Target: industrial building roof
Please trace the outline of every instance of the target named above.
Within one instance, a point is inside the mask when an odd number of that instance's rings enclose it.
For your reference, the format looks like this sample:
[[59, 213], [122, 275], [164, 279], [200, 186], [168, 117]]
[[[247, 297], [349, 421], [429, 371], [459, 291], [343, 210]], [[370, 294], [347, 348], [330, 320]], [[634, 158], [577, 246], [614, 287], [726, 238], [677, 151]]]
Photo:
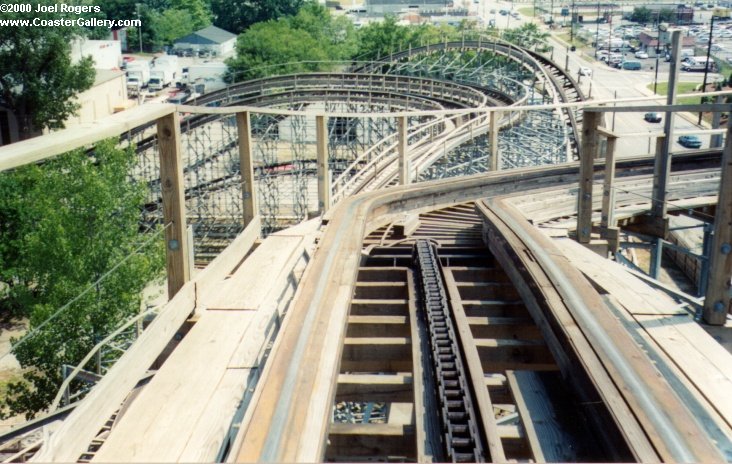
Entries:
[[175, 43], [182, 43], [203, 45], [220, 44], [236, 38], [236, 35], [227, 31], [212, 25], [205, 28], [187, 35], [176, 40]]

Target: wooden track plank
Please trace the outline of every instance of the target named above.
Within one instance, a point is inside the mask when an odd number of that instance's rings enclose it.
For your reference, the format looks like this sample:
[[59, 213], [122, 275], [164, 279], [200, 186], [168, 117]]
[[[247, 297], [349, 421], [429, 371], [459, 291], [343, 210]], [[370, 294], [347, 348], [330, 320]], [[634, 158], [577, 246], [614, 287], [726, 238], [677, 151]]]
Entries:
[[[619, 365], [609, 361], [608, 353], [598, 351], [605, 367], [615, 382], [642, 382], [646, 394], [655, 399], [653, 403], [643, 403], [647, 397], [626, 387], [619, 390], [643, 426], [645, 435], [636, 437], [639, 444], [648, 437], [661, 458], [666, 459], [673, 455], [673, 451], [663, 437], [664, 430], [658, 430], [658, 422], [669, 421], [684, 437], [690, 453], [700, 460], [719, 460], [720, 454], [667, 383], [661, 379], [653, 381], [659, 378], [658, 372], [650, 360], [641, 350], [617, 319], [610, 314], [599, 295], [579, 273], [551, 240], [529, 225], [516, 209], [500, 200], [495, 200], [491, 206], [501, 211], [502, 217], [520, 228], [521, 236], [533, 241], [537, 261], [557, 267], [552, 279], [561, 281], [560, 275], [572, 282], [572, 287], [556, 286], [563, 297], [581, 298], [582, 305], [575, 305], [572, 310], [582, 330], [590, 340], [609, 339], [613, 341], [609, 348], [624, 359], [624, 365]], [[654, 421], [659, 407], [665, 414], [660, 421]]]
[[410, 337], [410, 329], [408, 316], [363, 316], [353, 315], [349, 317], [346, 337]]
[[336, 457], [353, 461], [353, 457], [378, 455], [383, 456], [403, 456], [408, 457], [416, 455], [414, 429], [413, 425], [391, 424], [346, 424], [336, 423], [331, 425], [329, 438], [330, 442], [326, 457], [332, 459]]
[[97, 462], [168, 462], [177, 461], [191, 438], [197, 423], [203, 416], [208, 415], [207, 420], [214, 420], [210, 415], [216, 415], [222, 424], [228, 426], [231, 416], [225, 417], [221, 411], [208, 411], [207, 406], [226, 373], [231, 355], [238, 345], [255, 314], [251, 312], [209, 311], [203, 315], [151, 381], [130, 406], [94, 459]]
[[456, 324], [459, 338], [463, 347], [463, 353], [465, 366], [470, 374], [468, 380], [472, 385], [475, 399], [479, 412], [477, 420], [481, 420], [487, 443], [488, 456], [484, 457], [492, 462], [504, 462], [507, 458], [501, 440], [500, 432], [496, 424], [493, 412], [493, 404], [487, 389], [484, 385], [484, 369], [477, 345], [476, 345], [462, 305], [460, 293], [454, 277], [449, 267], [444, 267], [443, 274], [447, 291]]
[[218, 453], [229, 431], [229, 426], [243, 395], [249, 377], [253, 369], [234, 369], [228, 368], [219, 382], [214, 392], [207, 403], [204, 411], [190, 432], [190, 436], [186, 442], [185, 447], [177, 459], [178, 462], [215, 462]]
[[596, 285], [615, 296], [623, 307], [631, 313], [636, 315], [645, 314], [665, 315], [686, 314], [685, 310], [679, 308], [677, 303], [665, 294], [654, 289], [626, 271], [622, 265], [604, 258], [571, 240], [559, 238], [554, 240], [557, 246], [578, 269]]
[[261, 218], [257, 214], [246, 227], [229, 245], [225, 250], [221, 253], [203, 270], [195, 278], [197, 293], [198, 305], [203, 304], [202, 298], [208, 293], [218, 291], [217, 284], [227, 278], [244, 259], [251, 249], [256, 239], [260, 237], [261, 233]]
[[336, 401], [387, 402], [411, 402], [413, 398], [413, 380], [411, 374], [401, 373], [389, 375], [359, 374], [340, 374], [338, 378], [338, 387], [336, 397]]
[[411, 337], [414, 342], [412, 352], [412, 362], [413, 366], [412, 377], [418, 381], [413, 381], [413, 401], [415, 417], [415, 426], [416, 452], [417, 462], [423, 462], [427, 463], [444, 461], [443, 450], [438, 445], [442, 432], [442, 428], [439, 420], [433, 412], [438, 408], [437, 400], [434, 394], [435, 388], [435, 380], [432, 374], [430, 358], [428, 354], [430, 347], [428, 330], [425, 318], [417, 309], [416, 281], [416, 273], [413, 269], [407, 273], [408, 294], [410, 301], [408, 307], [410, 321]]
[[[518, 191], [529, 181], [538, 186], [574, 182], [577, 177], [577, 163], [569, 163], [552, 169], [549, 176], [545, 168], [529, 168], [508, 171], [499, 175], [494, 173], [393, 188], [349, 198], [339, 203], [328, 216], [329, 223], [320, 241], [320, 247], [310, 265], [309, 279], [303, 281], [303, 290], [295, 300], [283, 326], [283, 333], [278, 339], [262, 379], [264, 387], [257, 389], [252, 407], [245, 417], [232, 460], [249, 461], [263, 460], [293, 462], [298, 461], [316, 462], [324, 457], [324, 442], [331, 416], [338, 369], [339, 348], [345, 333], [349, 308], [358, 269], [363, 261], [362, 240], [367, 231], [384, 225], [382, 217], [408, 211], [422, 211], [493, 195], [507, 194]], [[366, 263], [377, 263], [375, 258], [366, 258]], [[389, 265], [395, 260], [383, 260]], [[621, 163], [621, 170], [629, 167]]]
[[293, 236], [271, 236], [261, 244], [227, 281], [214, 291], [208, 293], [200, 302], [210, 310], [255, 310], [263, 301], [270, 289], [263, 277], [267, 276], [271, 279], [276, 279], [280, 274], [286, 263], [304, 247], [303, 237]]
[[728, 395], [732, 388], [732, 355], [721, 346], [710, 336], [688, 315], [662, 316], [634, 315], [634, 317], [663, 351], [708, 401], [711, 407], [716, 410], [727, 424], [732, 427], [732, 398]]
[[120, 406], [125, 398], [153, 363], [194, 308], [195, 287], [191, 281], [181, 288], [174, 298], [165, 305], [157, 317], [132, 346], [117, 362], [113, 368], [114, 374], [110, 373], [101, 380], [87, 397], [74, 411], [44, 445], [34, 457], [35, 462], [75, 462], [88, 446], [104, 424]]

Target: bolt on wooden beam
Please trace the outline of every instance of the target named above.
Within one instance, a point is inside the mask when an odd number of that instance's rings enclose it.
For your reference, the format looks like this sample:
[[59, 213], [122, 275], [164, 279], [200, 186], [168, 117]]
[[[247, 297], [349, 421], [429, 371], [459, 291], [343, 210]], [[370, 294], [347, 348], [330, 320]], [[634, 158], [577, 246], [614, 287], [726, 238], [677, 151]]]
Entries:
[[165, 232], [166, 254], [166, 267], [168, 283], [168, 296], [170, 300], [190, 278], [188, 239], [186, 228], [186, 217], [184, 193], [184, 184], [180, 140], [180, 118], [177, 112], [157, 119], [157, 134], [160, 164], [160, 174], [164, 223], [166, 227]]
[[710, 268], [703, 314], [704, 322], [715, 325], [724, 325], [728, 314], [732, 309], [732, 158], [732, 125], [728, 125], [722, 160], [720, 186], [714, 226], [710, 260]]

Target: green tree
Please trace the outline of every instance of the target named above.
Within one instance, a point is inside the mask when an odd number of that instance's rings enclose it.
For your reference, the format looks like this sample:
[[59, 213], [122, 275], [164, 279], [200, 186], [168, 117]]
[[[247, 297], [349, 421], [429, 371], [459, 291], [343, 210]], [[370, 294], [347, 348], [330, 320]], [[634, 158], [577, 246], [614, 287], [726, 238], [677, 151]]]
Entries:
[[359, 30], [359, 46], [357, 54], [358, 58], [364, 60], [372, 60], [383, 57], [408, 47], [412, 41], [414, 35], [408, 26], [398, 25], [396, 17], [389, 15], [381, 22], [376, 22], [370, 23]]
[[203, 0], [170, 0], [170, 7], [173, 9], [185, 11], [190, 15], [192, 22], [191, 26], [193, 31], [207, 27], [211, 24], [212, 14], [208, 4]]
[[650, 9], [644, 6], [635, 7], [630, 17], [630, 20], [641, 24], [645, 24], [651, 22], [653, 18], [653, 14]]
[[660, 22], [677, 22], [677, 12], [672, 9], [664, 8], [659, 10], [658, 17]]
[[350, 21], [345, 17], [333, 18], [326, 8], [313, 2], [307, 2], [295, 16], [255, 24], [239, 36], [236, 49], [236, 57], [227, 61], [230, 71], [229, 80], [240, 80], [274, 74], [327, 70], [333, 67], [332, 61], [349, 59], [357, 50], [356, 33]]
[[188, 34], [194, 31], [193, 20], [188, 12], [184, 10], [174, 9], [167, 9], [160, 13], [154, 12], [152, 15], [152, 22], [150, 26], [154, 33], [155, 46], [162, 46], [171, 45], [175, 40]]
[[[228, 80], [237, 81], [264, 76], [270, 74], [278, 74], [315, 71], [323, 67], [311, 61], [325, 61], [330, 58], [319, 42], [304, 31], [292, 28], [286, 19], [255, 24], [237, 38], [236, 57], [228, 60], [229, 72]], [[312, 63], [302, 63], [309, 60]], [[270, 65], [280, 65], [275, 67]]]
[[211, 0], [211, 6], [214, 16], [214, 24], [219, 27], [233, 33], [238, 34], [254, 24], [297, 14], [297, 13], [306, 0]]
[[7, 397], [0, 402], [0, 415], [24, 413], [29, 417], [46, 407], [53, 398], [61, 382], [60, 369], [62, 364], [76, 365], [94, 345], [140, 309], [141, 289], [158, 274], [163, 265], [162, 245], [145, 248], [146, 253], [132, 253], [144, 237], [139, 232], [140, 211], [144, 201], [145, 186], [128, 180], [136, 159], [135, 150], [115, 148], [116, 141], [110, 140], [97, 144], [93, 157], [81, 150], [71, 152], [38, 166], [28, 166], [0, 176], [0, 217], [3, 221], [0, 237], [1, 278], [10, 288], [8, 295], [0, 301], [3, 310], [22, 311], [28, 316], [31, 330], [38, 327], [60, 308], [81, 294], [126, 257], [127, 261], [106, 276], [102, 282], [58, 314], [53, 321], [13, 347], [14, 354], [25, 371], [24, 381], [12, 383]]
[[[92, 86], [95, 73], [90, 59], [84, 59], [75, 65], [71, 65], [70, 52], [70, 41], [75, 37], [83, 35], [83, 29], [76, 27], [59, 26], [53, 27], [17, 27], [10, 26], [0, 28], [0, 84], [0, 104], [12, 111], [18, 120], [20, 136], [23, 140], [39, 133], [44, 128], [64, 128], [64, 121], [78, 110], [79, 106], [74, 97]], [[59, 19], [59, 15], [55, 13], [3, 13], [3, 19]], [[51, 0], [32, 0], [33, 10], [37, 4], [51, 5]]]
[[[141, 27], [132, 27], [128, 28], [128, 49], [136, 52], [140, 51], [139, 46], [140, 41], [139, 34], [142, 34], [142, 41], [143, 51], [156, 51], [160, 49], [162, 40], [158, 38], [156, 30], [153, 26], [157, 24], [156, 17], [158, 10], [145, 4], [140, 4], [138, 9], [141, 22]], [[135, 17], [137, 17], [137, 11], [134, 12]]]
[[506, 30], [503, 36], [503, 39], [525, 48], [544, 48], [547, 44], [548, 33], [542, 31], [536, 24], [529, 23], [517, 28]]
[[309, 2], [304, 4], [295, 16], [287, 19], [291, 29], [305, 32], [321, 45], [329, 59], [333, 60], [346, 59], [350, 58], [357, 49], [357, 39], [352, 22], [344, 16], [335, 17], [331, 16], [327, 8], [315, 2]]

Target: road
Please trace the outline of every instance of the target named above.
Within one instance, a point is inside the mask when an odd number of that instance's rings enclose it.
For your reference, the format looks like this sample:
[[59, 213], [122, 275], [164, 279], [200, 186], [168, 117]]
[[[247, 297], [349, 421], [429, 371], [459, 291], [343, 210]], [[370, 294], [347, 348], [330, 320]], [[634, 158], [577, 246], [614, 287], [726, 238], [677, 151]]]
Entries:
[[[627, 98], [648, 96], [653, 94], [646, 87], [653, 82], [656, 74], [652, 71], [628, 71], [611, 68], [602, 62], [585, 59], [578, 54], [570, 51], [568, 63], [571, 74], [578, 77], [580, 67], [589, 67], [593, 71], [591, 80], [583, 76], [580, 82], [585, 93], [594, 99], [605, 100], [616, 98]], [[610, 117], [606, 125], [612, 128], [618, 133], [663, 132], [663, 124], [645, 122], [641, 113], [617, 113], [614, 119]], [[617, 150], [618, 156], [630, 156], [649, 153], [655, 145], [655, 137], [641, 136], [643, 137], [621, 137], [618, 141]], [[552, 37], [548, 42], [555, 47], [554, 58], [557, 63], [566, 63], [567, 51], [565, 46]], [[697, 125], [682, 117], [676, 116], [674, 122], [674, 131], [700, 129]], [[703, 74], [697, 73], [681, 73], [680, 82], [702, 82]], [[658, 82], [665, 82], [669, 81], [667, 68], [659, 72]], [[709, 135], [700, 136], [704, 147], [709, 145]], [[673, 150], [684, 150], [685, 148], [675, 142]], [[665, 103], [665, 99], [661, 99], [658, 103]], [[645, 103], [636, 103], [635, 105], [642, 105]]]
[[[561, 64], [568, 63], [571, 74], [578, 78], [580, 66], [592, 68], [592, 78], [581, 77], [580, 82], [585, 93], [593, 99], [604, 99], [641, 97], [653, 94], [646, 87], [654, 82], [655, 70], [648, 69], [655, 65], [655, 60], [643, 60], [648, 64], [643, 71], [635, 71], [617, 70], [589, 57], [583, 57], [580, 52], [568, 52], [566, 45], [553, 37], [548, 42], [554, 47], [553, 58], [556, 63]], [[483, 17], [486, 24], [493, 18], [498, 29], [514, 28], [535, 21], [539, 24], [539, 19], [520, 15], [518, 19], [508, 16], [503, 16], [498, 13], [501, 9], [519, 11], [516, 9], [531, 6], [522, 4], [516, 5], [509, 1], [481, 0], [478, 4], [472, 3], [473, 10]], [[635, 113], [617, 113], [615, 117], [608, 116], [607, 126], [613, 128], [618, 134], [643, 132], [658, 133], [663, 132], [663, 123], [649, 123], [643, 120], [643, 114]], [[655, 148], [655, 135], [635, 137], [621, 137], [616, 145], [618, 156], [631, 156], [650, 153]], [[674, 131], [700, 129], [697, 125], [682, 117], [676, 116], [674, 120]], [[680, 82], [691, 82], [702, 83], [703, 73], [680, 73]], [[668, 82], [668, 65], [662, 64], [659, 68], [658, 82]], [[700, 136], [704, 147], [709, 145], [709, 135]], [[673, 151], [686, 149], [674, 141]], [[713, 82], [720, 75], [710, 74], [709, 82]], [[663, 98], [658, 103], [666, 103]]]

